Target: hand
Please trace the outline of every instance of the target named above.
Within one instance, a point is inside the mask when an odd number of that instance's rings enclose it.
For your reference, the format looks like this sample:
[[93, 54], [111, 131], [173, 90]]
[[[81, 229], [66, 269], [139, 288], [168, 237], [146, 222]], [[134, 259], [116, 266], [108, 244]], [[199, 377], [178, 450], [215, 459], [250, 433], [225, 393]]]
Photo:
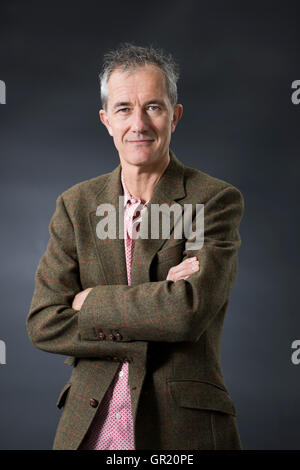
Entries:
[[84, 290], [75, 295], [74, 300], [73, 298], [72, 308], [75, 310], [80, 310], [82, 305], [83, 304], [85, 299], [89, 293], [92, 288], [88, 288]]
[[166, 280], [170, 280], [174, 282], [175, 282], [181, 279], [186, 279], [192, 274], [200, 269], [200, 266], [199, 262], [196, 257], [192, 257], [194, 258], [188, 258], [179, 264], [170, 268]]

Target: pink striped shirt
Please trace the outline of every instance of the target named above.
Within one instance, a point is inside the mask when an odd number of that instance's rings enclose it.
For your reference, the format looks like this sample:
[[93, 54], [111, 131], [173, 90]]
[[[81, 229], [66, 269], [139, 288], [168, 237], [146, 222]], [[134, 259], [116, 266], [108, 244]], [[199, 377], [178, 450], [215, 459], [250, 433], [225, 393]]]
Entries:
[[[99, 407], [91, 425], [78, 450], [92, 449], [90, 450], [135, 450], [134, 433], [134, 425], [132, 417], [131, 402], [131, 397], [129, 383], [129, 366], [128, 362], [123, 362], [120, 366], [112, 383], [105, 395]], [[131, 268], [136, 234], [139, 230], [141, 219], [149, 200], [144, 205], [140, 199], [135, 197], [130, 194], [126, 186], [122, 170], [121, 171], [121, 178], [124, 194], [124, 239], [127, 273], [128, 285], [131, 285]]]

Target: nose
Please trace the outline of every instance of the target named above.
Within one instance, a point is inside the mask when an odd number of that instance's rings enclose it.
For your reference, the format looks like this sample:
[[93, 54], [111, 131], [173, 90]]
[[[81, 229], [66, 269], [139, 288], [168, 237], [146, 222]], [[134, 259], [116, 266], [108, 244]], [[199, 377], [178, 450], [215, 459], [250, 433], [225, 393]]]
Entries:
[[132, 115], [131, 130], [134, 132], [143, 134], [148, 128], [148, 118], [147, 113], [146, 113], [141, 109], [140, 108], [136, 108], [133, 113]]

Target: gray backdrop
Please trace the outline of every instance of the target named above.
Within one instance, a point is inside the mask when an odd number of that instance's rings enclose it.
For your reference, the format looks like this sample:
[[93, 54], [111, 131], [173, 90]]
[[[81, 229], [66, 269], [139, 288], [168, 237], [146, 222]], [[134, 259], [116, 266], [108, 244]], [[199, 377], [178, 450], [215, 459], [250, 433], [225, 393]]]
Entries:
[[237, 409], [240, 434], [245, 449], [300, 449], [299, 426], [300, 417], [299, 390], [300, 367], [291, 362], [291, 343], [300, 337], [300, 323], [298, 315], [298, 203], [300, 106], [291, 102], [291, 83], [300, 78], [300, 42], [299, 5], [295, 2], [166, 1], [62, 2], [16, 1], [1, 1], [0, 28], [0, 79], [5, 81], [7, 88], [6, 104], [0, 106], [1, 197], [1, 294], [0, 339], [6, 342], [7, 363], [0, 365], [0, 449], [50, 449], [60, 415], [55, 405], [58, 394], [72, 371], [62, 356], [49, 354], [34, 348], [28, 338], [25, 324], [33, 292], [35, 271], [48, 242], [48, 226], [59, 194], [74, 184], [112, 170], [119, 164], [119, 157], [110, 137], [98, 117], [99, 104], [98, 75], [103, 54], [123, 41], [132, 41], [139, 45], [153, 44], [172, 53], [181, 66], [178, 101], [184, 105], [183, 116], [172, 139], [171, 148], [183, 163], [229, 182], [241, 189], [245, 199], [245, 214], [241, 224], [242, 245], [240, 251], [238, 278], [232, 291], [222, 338], [222, 361], [225, 380]]

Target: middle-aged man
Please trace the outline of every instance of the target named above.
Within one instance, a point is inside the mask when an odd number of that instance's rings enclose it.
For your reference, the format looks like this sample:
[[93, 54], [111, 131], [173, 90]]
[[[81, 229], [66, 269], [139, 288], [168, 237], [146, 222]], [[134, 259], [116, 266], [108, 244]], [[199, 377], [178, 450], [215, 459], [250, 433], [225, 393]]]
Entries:
[[[36, 347], [49, 352], [68, 356], [66, 362], [72, 366], [72, 374], [59, 395], [57, 406], [63, 409], [52, 449], [142, 449], [175, 450], [242, 449], [236, 418], [236, 410], [225, 384], [220, 361], [221, 332], [231, 289], [236, 277], [240, 242], [239, 227], [245, 204], [240, 191], [230, 184], [181, 163], [169, 147], [171, 137], [182, 114], [183, 106], [177, 103], [178, 68], [171, 56], [153, 48], [124, 43], [106, 55], [100, 76], [102, 106], [99, 117], [112, 137], [121, 163], [111, 172], [74, 185], [57, 197], [55, 212], [49, 224], [50, 240], [37, 269], [35, 289], [27, 321], [29, 337]], [[149, 210], [156, 205], [166, 208], [192, 206], [191, 228], [196, 229], [196, 203], [204, 206], [204, 236], [202, 245], [192, 245], [197, 231], [183, 232], [180, 238], [174, 236], [176, 218], [170, 217], [170, 236], [142, 237], [145, 227], [151, 232], [153, 221]], [[115, 210], [116, 227], [109, 227], [111, 208]], [[109, 225], [106, 239], [101, 232], [101, 220]]]

